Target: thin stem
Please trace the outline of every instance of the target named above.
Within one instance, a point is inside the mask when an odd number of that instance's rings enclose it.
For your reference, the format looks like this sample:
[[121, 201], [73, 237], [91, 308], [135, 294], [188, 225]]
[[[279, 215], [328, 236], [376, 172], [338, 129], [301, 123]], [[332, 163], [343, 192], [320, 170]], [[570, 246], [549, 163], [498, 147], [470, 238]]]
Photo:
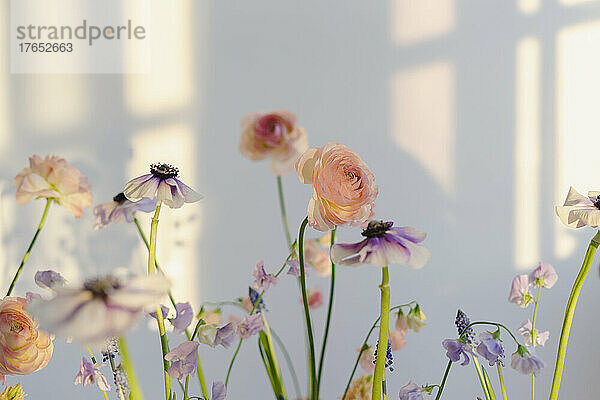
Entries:
[[21, 272], [40, 233], [45, 223], [46, 218], [51, 204], [54, 199], [48, 198], [39, 224], [35, 233], [27, 249], [15, 274], [7, 292], [6, 296], [10, 296], [13, 290], [17, 280]]
[[473, 356], [473, 363], [475, 367], [482, 389], [487, 400], [491, 400], [489, 392], [485, 383], [484, 377], [483, 377], [479, 363], [477, 359], [477, 357]]
[[[531, 332], [530, 336], [532, 344], [532, 348], [535, 348], [535, 344], [537, 335], [535, 328], [536, 324], [538, 307], [541, 293], [542, 289], [542, 285], [539, 285], [537, 299], [536, 298], [533, 314], [533, 319]], [[535, 376], [533, 373], [531, 376], [531, 400], [534, 400], [535, 396]]]
[[225, 386], [227, 387], [230, 375], [233, 365], [233, 364], [240, 349], [243, 339], [240, 339], [240, 340], [228, 367], [228, 368], [225, 381]]
[[307, 216], [303, 221], [300, 227], [298, 240], [299, 252], [299, 259], [301, 276], [300, 277], [300, 282], [305, 319], [309, 345], [309, 356], [310, 390], [311, 396], [309, 396], [309, 400], [318, 400], [315, 355], [315, 347], [312, 326], [308, 304], [306, 285], [306, 277], [304, 261], [304, 253], [303, 249], [304, 233], [309, 220]]
[[[111, 370], [113, 374], [113, 379], [116, 375], [116, 368], [113, 357], [113, 354], [107, 348], [107, 352], [110, 366], [111, 366]], [[116, 385], [119, 397], [120, 400], [125, 400], [125, 398], [124, 394], [120, 385]]]
[[496, 398], [491, 381], [487, 372], [483, 366], [482, 368], [482, 372], [486, 386], [487, 389], [490, 397], [490, 400], [496, 400]]
[[187, 375], [185, 380], [184, 395], [184, 400], [188, 400], [188, 391], [189, 379], [189, 375]]
[[[162, 359], [165, 391], [165, 396], [166, 400], [170, 400], [171, 396], [171, 381], [168, 373], [169, 363], [165, 358], [169, 350], [166, 334], [164, 322], [160, 306], [157, 306], [156, 313], [156, 318], [159, 331], [162, 355]], [[152, 274], [156, 272], [156, 251], [157, 231], [161, 206], [160, 202], [156, 205], [156, 209], [152, 219], [149, 247], [148, 268], [148, 275]]]
[[137, 378], [130, 358], [125, 338], [122, 335], [119, 339], [119, 345], [121, 353], [122, 361], [124, 367], [126, 372], [129, 384], [131, 393], [135, 400], [143, 400], [143, 395], [138, 384]]
[[[331, 261], [331, 281], [327, 315], [320, 357], [318, 373], [317, 384], [317, 394], [319, 394], [322, 374], [327, 342], [329, 331], [334, 299], [335, 277], [335, 264]], [[330, 252], [331, 248], [335, 242], [335, 235], [337, 227], [331, 231], [330, 246]]]
[[389, 329], [390, 296], [389, 275], [388, 266], [382, 268], [382, 282], [380, 286], [381, 294], [381, 313], [379, 333], [379, 339], [377, 347], [377, 355], [373, 377], [372, 400], [381, 400], [382, 392], [382, 385], [387, 349]]
[[289, 224], [287, 218], [287, 216], [285, 204], [282, 183], [281, 176], [278, 175], [277, 178], [278, 194], [281, 213], [281, 217], [284, 230], [288, 247], [291, 251], [292, 241], [290, 233]]
[[[91, 360], [94, 365], [97, 365], [97, 362], [95, 358], [93, 353], [90, 348], [86, 346], [86, 349], [89, 355]], [[103, 396], [105, 400], [108, 400], [108, 396], [106, 392], [107, 391], [102, 390]]]
[[283, 354], [285, 359], [292, 378], [296, 394], [296, 398], [301, 399], [301, 391], [299, 381], [290, 355], [281, 339], [277, 334], [275, 330], [271, 328], [271, 332], [274, 338]]
[[[360, 350], [347, 383], [344, 393], [341, 400], [345, 400], [345, 398], [350, 386], [360, 360], [360, 358], [365, 349], [365, 347], [371, 334], [377, 325], [381, 317], [379, 315], [374, 323], [373, 323], [366, 336], [361, 346], [361, 350]], [[390, 312], [403, 307], [409, 306], [416, 302], [411, 300], [411, 302], [404, 304], [396, 306], [390, 309]]]
[[442, 380], [441, 384], [440, 384], [436, 395], [435, 400], [439, 400], [443, 391], [450, 370], [452, 365], [453, 364], [451, 360], [449, 360], [445, 371]]
[[476, 325], [492, 325], [500, 328], [500, 327], [504, 329], [507, 333], [509, 333], [512, 338], [517, 345], [521, 345], [520, 344], [513, 333], [504, 325], [500, 323], [488, 321], [477, 321], [471, 323], [463, 330], [458, 339], [462, 339], [466, 334], [468, 332], [468, 328], [469, 328]]
[[582, 267], [576, 279], [569, 298], [566, 309], [563, 323], [557, 356], [550, 396], [550, 400], [557, 400], [561, 381], [563, 368], [567, 349], [568, 340], [576, 305], [579, 294], [589, 271], [596, 251], [600, 242], [600, 230], [592, 239], [586, 252]]
[[502, 370], [499, 362], [496, 362], [497, 369], [498, 371], [498, 375], [500, 383], [503, 400], [507, 400], [507, 396], [505, 386]]
[[278, 381], [281, 386], [281, 393], [285, 397], [287, 397], [281, 376], [280, 369], [277, 362], [273, 345], [272, 340], [271, 332], [265, 315], [263, 311], [260, 311], [262, 318], [264, 326], [263, 330], [266, 335], [269, 348], [269, 352], [271, 353], [274, 372], [275, 374], [274, 378]]

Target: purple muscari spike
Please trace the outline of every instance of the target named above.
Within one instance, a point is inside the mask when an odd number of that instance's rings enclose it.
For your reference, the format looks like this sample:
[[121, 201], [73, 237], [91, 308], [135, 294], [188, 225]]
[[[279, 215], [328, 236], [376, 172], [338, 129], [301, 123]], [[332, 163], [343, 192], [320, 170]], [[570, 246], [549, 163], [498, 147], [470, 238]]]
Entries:
[[249, 297], [252, 304], [254, 307], [256, 304], [255, 311], [256, 312], [258, 312], [262, 310], [266, 310], [266, 308], [264, 302], [262, 298], [261, 297], [257, 306], [256, 303], [260, 296], [259, 292], [255, 290], [251, 287], [249, 287]]
[[[459, 309], [455, 320], [455, 324], [457, 328], [459, 337], [464, 333], [464, 332], [467, 327], [471, 322], [467, 315], [463, 311]], [[466, 341], [469, 345], [473, 345], [473, 340], [475, 336], [473, 329], [469, 327], [464, 337]]]
[[[393, 360], [393, 355], [390, 342], [388, 339], [387, 349], [385, 359], [385, 368], [388, 368], [392, 373], [394, 370], [393, 366], [392, 368]], [[378, 341], [377, 340], [377, 344], [375, 348], [373, 364], [375, 364], [377, 359], [377, 355]]]

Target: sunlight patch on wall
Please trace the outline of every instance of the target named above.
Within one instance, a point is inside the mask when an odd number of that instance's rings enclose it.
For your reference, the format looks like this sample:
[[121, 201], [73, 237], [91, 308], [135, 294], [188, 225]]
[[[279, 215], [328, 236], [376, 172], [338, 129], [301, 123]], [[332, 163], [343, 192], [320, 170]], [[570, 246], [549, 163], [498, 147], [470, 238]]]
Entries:
[[[9, 79], [10, 75], [9, 72], [10, 70], [8, 54], [8, 30], [9, 28], [7, 23], [0, 27], [0, 32], [3, 32], [0, 36], [0, 154], [4, 154], [9, 149], [10, 135], [10, 127], [9, 112], [10, 108], [9, 97], [10, 83]], [[8, 2], [0, 2], [0, 20], [7, 21], [9, 17], [8, 12]]]
[[568, 6], [575, 6], [587, 3], [597, 2], [599, 0], [559, 0], [559, 2], [561, 5]]
[[[173, 290], [177, 298], [184, 298], [194, 302], [198, 302], [200, 295], [198, 281], [199, 277], [197, 273], [200, 269], [196, 255], [201, 223], [201, 207], [198, 203], [184, 205], [181, 209], [174, 209], [164, 206], [161, 211], [158, 233], [157, 252], [157, 258], [168, 275], [178, 279], [173, 279]], [[156, 162], [167, 162], [179, 168], [181, 180], [198, 191], [198, 186], [196, 170], [196, 161], [197, 145], [194, 133], [188, 124], [175, 124], [137, 133], [132, 136], [131, 143], [133, 155], [127, 166], [127, 176], [132, 178], [149, 172], [149, 164]], [[148, 236], [151, 214], [140, 214], [140, 221]]]
[[517, 3], [518, 8], [520, 12], [526, 15], [530, 15], [535, 13], [539, 11], [541, 4], [541, 0], [518, 0]]
[[391, 38], [394, 43], [401, 45], [408, 45], [437, 38], [446, 35], [454, 29], [456, 23], [455, 0], [390, 0], [390, 16]]
[[[558, 205], [563, 203], [570, 186], [585, 194], [590, 190], [598, 190], [598, 150], [600, 146], [600, 113], [597, 108], [600, 103], [600, 54], [597, 47], [600, 42], [600, 20], [564, 28], [557, 33], [556, 54], [556, 161], [555, 169], [556, 191], [555, 201]], [[565, 227], [555, 218], [556, 224], [555, 247], [556, 257], [567, 258], [574, 250], [576, 242], [573, 232]]]
[[440, 61], [397, 72], [392, 78], [391, 87], [390, 111], [392, 135], [397, 145], [413, 157], [426, 169], [445, 192], [449, 195], [454, 195], [455, 177], [455, 136], [456, 124], [455, 120], [456, 110], [455, 100], [456, 72], [453, 64], [447, 61]]
[[514, 242], [514, 262], [518, 269], [529, 269], [540, 260], [540, 219], [539, 210], [540, 188], [541, 135], [540, 130], [540, 103], [541, 57], [539, 40], [529, 37], [519, 40], [516, 49], [516, 85], [515, 89], [516, 97], [515, 153], [514, 220], [515, 229]]
[[[150, 64], [147, 68], [148, 74], [131, 74], [124, 77], [126, 104], [134, 114], [142, 115], [157, 114], [165, 114], [188, 104], [192, 96], [194, 85], [192, 59], [197, 42], [193, 37], [194, 32], [192, 28], [192, 1], [187, 0], [178, 2], [152, 2], [150, 18], [152, 30], [148, 35], [148, 50], [150, 54]], [[125, 54], [124, 63], [129, 64], [143, 62], [144, 58], [140, 58], [135, 54]], [[138, 69], [142, 67], [130, 65], [126, 68]], [[124, 8], [129, 5], [125, 1]]]

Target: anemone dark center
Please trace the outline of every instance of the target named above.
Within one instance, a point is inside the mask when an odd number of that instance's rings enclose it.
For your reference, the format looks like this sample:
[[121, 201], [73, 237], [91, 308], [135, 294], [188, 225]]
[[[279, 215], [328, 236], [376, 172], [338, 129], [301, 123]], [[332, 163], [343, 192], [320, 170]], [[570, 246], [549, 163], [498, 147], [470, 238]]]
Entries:
[[369, 238], [376, 237], [383, 237], [388, 230], [393, 226], [393, 222], [385, 222], [382, 220], [378, 221], [370, 221], [366, 229], [362, 231], [362, 236]]
[[177, 177], [179, 172], [178, 168], [175, 167], [169, 164], [163, 163], [157, 163], [151, 165], [150, 170], [151, 174], [162, 179], [165, 179]]
[[117, 202], [119, 204], [123, 204], [127, 198], [126, 197], [122, 191], [121, 193], [119, 193], [113, 197], [113, 201]]
[[598, 196], [596, 196], [596, 198], [594, 202], [595, 203], [593, 203], [596, 208], [600, 209], [600, 195]]
[[84, 283], [84, 289], [85, 289], [91, 292], [94, 298], [99, 298], [103, 300], [107, 299], [109, 294], [121, 286], [118, 280], [114, 278], [110, 278], [96, 279], [90, 280]]

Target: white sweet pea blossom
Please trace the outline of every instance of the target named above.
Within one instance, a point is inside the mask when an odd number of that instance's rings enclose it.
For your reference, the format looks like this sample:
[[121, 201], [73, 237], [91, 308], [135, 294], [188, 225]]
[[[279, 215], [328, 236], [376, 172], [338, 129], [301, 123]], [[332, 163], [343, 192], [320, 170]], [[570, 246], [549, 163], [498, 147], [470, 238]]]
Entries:
[[563, 224], [570, 228], [580, 228], [585, 226], [596, 227], [600, 226], [600, 191], [589, 191], [587, 197], [579, 193], [571, 186], [567, 197], [563, 206], [556, 206], [555, 209], [557, 215]]

